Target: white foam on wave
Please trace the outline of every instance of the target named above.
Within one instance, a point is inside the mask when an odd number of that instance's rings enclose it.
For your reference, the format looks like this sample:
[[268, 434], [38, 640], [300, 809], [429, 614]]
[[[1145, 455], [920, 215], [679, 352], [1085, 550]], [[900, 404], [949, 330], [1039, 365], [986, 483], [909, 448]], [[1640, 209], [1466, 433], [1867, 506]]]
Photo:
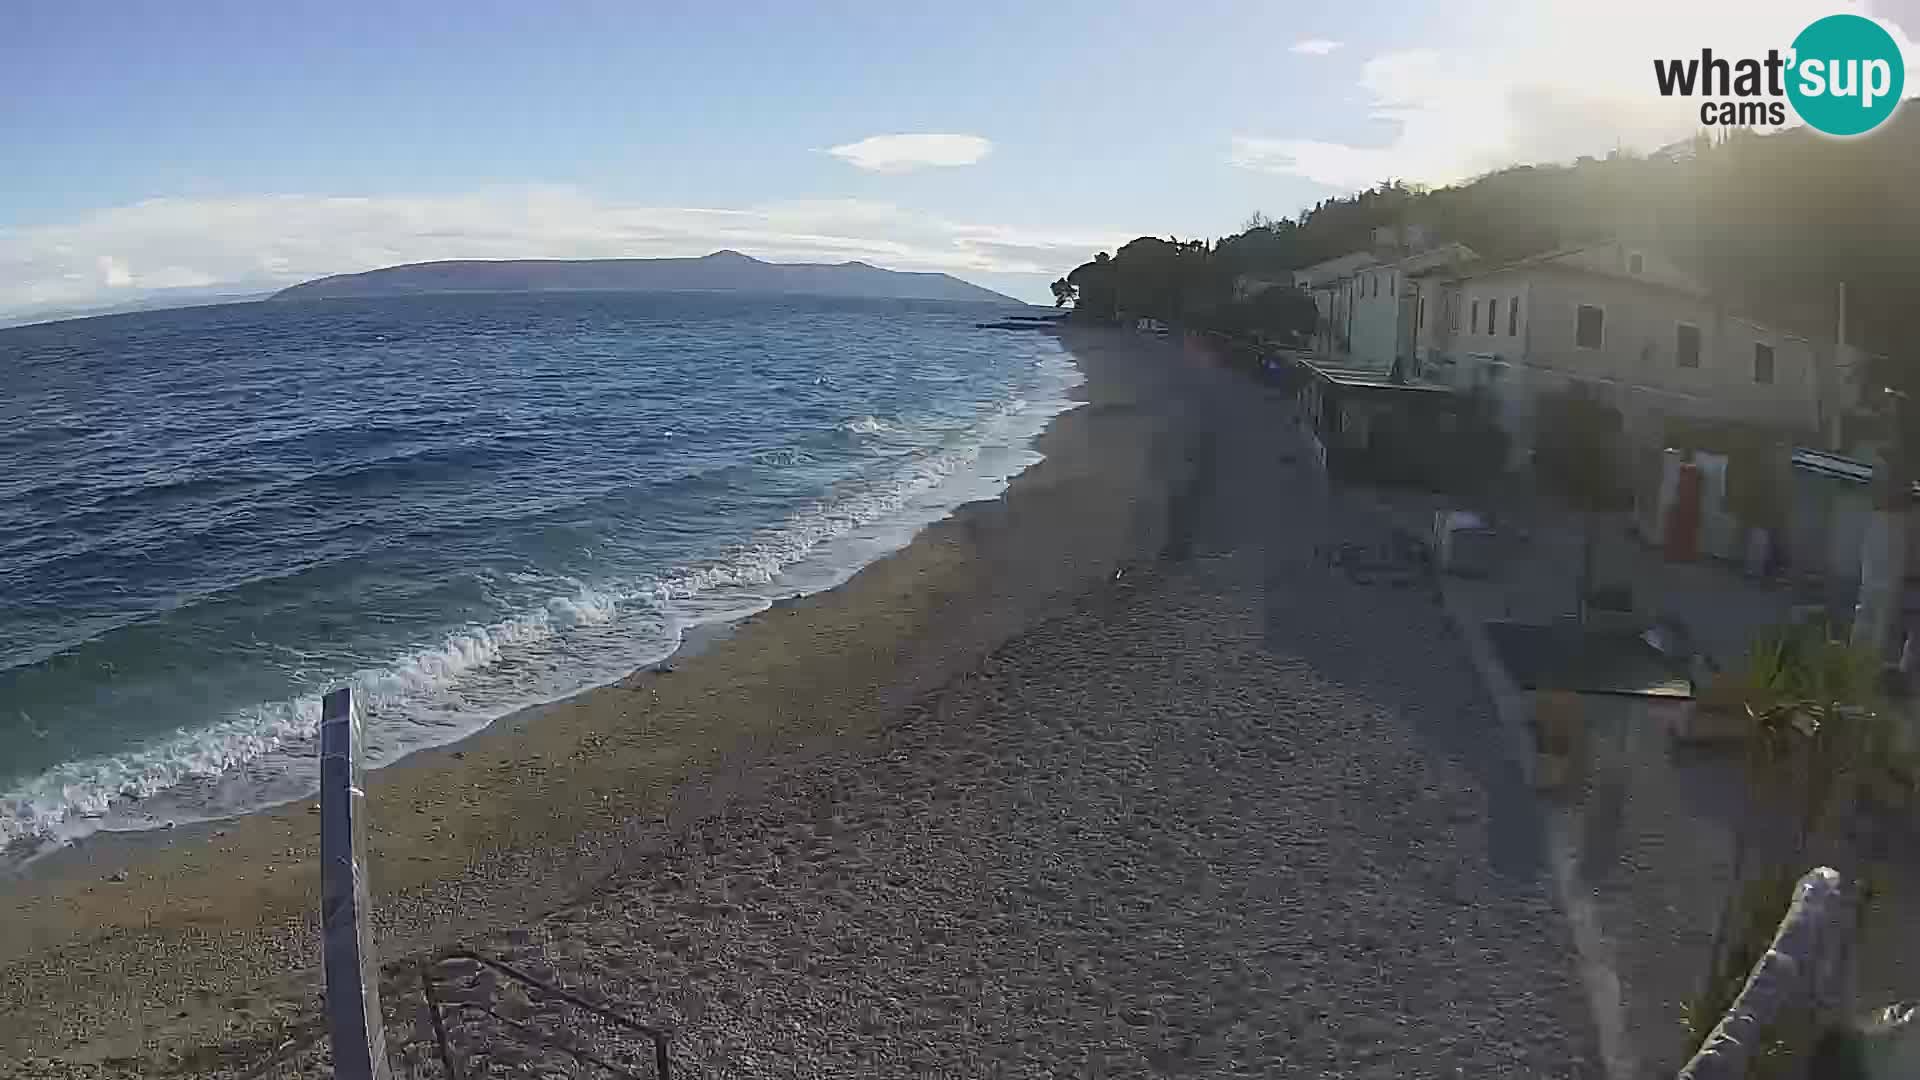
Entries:
[[0, 797], [0, 848], [33, 839], [72, 840], [97, 830], [117, 803], [148, 798], [196, 777], [216, 776], [249, 764], [291, 740], [311, 737], [319, 721], [319, 699], [315, 697], [261, 706], [191, 732], [182, 732], [144, 746], [111, 755], [60, 764]]
[[[293, 748], [310, 749], [321, 715], [319, 692], [240, 710], [200, 729], [184, 730], [115, 754], [62, 763], [0, 796], [0, 849], [34, 837], [68, 841], [102, 829], [153, 827], [167, 822], [225, 815], [221, 806], [170, 805], [167, 817], [129, 807], [196, 781], [225, 777]], [[497, 665], [519, 650], [535, 647], [575, 628], [607, 624], [616, 616], [621, 598], [582, 586], [573, 594], [552, 596], [542, 608], [495, 623], [452, 632], [436, 645], [357, 671], [340, 682], [353, 686], [372, 715], [403, 717], [439, 703], [441, 695], [471, 674]], [[402, 738], [395, 752], [374, 754], [381, 764], [423, 744]], [[308, 785], [295, 783], [286, 799], [301, 797]]]
[[838, 430], [858, 435], [876, 435], [890, 433], [897, 430], [896, 426], [871, 415], [862, 416], [842, 422], [837, 426]]
[[[457, 740], [508, 713], [605, 683], [674, 652], [687, 626], [762, 611], [774, 597], [831, 587], [965, 502], [996, 495], [1012, 477], [1039, 459], [1029, 444], [1052, 417], [1074, 406], [1067, 392], [1080, 381], [1077, 369], [1060, 357], [1042, 359], [1031, 398], [1013, 397], [974, 423], [963, 438], [912, 457], [883, 481], [839, 492], [800, 509], [781, 524], [702, 562], [654, 578], [595, 586], [574, 582], [536, 608], [505, 620], [452, 632], [437, 644], [357, 671], [347, 679], [368, 705], [371, 765], [388, 764], [412, 751]], [[196, 730], [185, 730], [130, 750], [57, 766], [0, 796], [0, 850], [23, 841], [68, 841], [101, 829], [142, 829], [177, 821], [222, 817], [310, 795], [320, 698], [317, 692], [242, 710]], [[515, 572], [510, 578], [525, 584], [537, 579]], [[238, 784], [238, 791], [203, 791]]]

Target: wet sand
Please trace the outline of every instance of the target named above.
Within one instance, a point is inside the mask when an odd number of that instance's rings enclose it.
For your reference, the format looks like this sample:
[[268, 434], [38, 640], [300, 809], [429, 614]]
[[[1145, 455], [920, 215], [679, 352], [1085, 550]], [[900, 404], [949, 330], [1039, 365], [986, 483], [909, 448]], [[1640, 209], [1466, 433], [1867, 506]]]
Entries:
[[[969, 505], [831, 591], [782, 603], [733, 627], [696, 654], [499, 723], [463, 743], [413, 756], [370, 777], [374, 890], [382, 955], [394, 958], [537, 917], [635, 865], [736, 796], [754, 761], [872, 732], [1021, 630], [1164, 542], [1169, 484], [1181, 460], [1179, 418], [1165, 390], [1185, 361], [1176, 347], [1115, 332], [1069, 332], [1068, 343], [1088, 380], [1079, 393], [1088, 403], [1057, 418], [1038, 444], [1047, 459], [1018, 477], [1000, 499]], [[0, 945], [0, 1064], [33, 1073], [87, 1062], [161, 1066], [170, 1049], [212, 1045], [273, 1028], [308, 1012], [317, 989], [317, 815], [308, 801], [225, 822], [133, 838], [95, 837], [9, 888]]]

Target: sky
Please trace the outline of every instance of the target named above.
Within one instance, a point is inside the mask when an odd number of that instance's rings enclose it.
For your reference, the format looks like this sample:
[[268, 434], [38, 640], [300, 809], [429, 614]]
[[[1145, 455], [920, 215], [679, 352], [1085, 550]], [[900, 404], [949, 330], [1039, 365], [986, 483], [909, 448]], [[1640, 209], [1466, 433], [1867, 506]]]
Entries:
[[1589, 5], [1528, 0], [1120, 3], [732, 3], [724, 5], [464, 0], [333, 0], [325, 4], [12, 0], [0, 5], [0, 316], [128, 301], [158, 290], [257, 291], [333, 273], [439, 258], [684, 257], [727, 247], [781, 262], [863, 260], [895, 269], [945, 271], [1031, 300], [1047, 299], [1046, 282], [1137, 235], [1221, 237], [1258, 212], [1279, 217], [1389, 178], [1441, 184], [1508, 165], [1655, 147], [1696, 131], [1695, 103], [1659, 99], [1650, 73], [1654, 56], [1765, 54], [1821, 15], [1857, 10], [1893, 30], [1915, 68], [1920, 0], [1858, 5], [1807, 0], [1617, 0]]

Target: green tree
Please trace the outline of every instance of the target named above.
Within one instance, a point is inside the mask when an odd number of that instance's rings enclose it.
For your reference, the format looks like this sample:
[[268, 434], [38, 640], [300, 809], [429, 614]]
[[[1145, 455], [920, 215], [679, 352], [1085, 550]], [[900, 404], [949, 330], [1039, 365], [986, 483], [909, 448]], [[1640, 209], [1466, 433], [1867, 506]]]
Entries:
[[1316, 323], [1317, 311], [1310, 295], [1301, 290], [1288, 286], [1277, 286], [1262, 290], [1247, 299], [1233, 302], [1212, 314], [1211, 324], [1214, 328], [1233, 333], [1255, 334], [1285, 340], [1297, 334], [1311, 334]]
[[1110, 322], [1117, 316], [1116, 272], [1113, 259], [1106, 252], [1099, 252], [1091, 262], [1083, 264], [1068, 274], [1066, 280], [1075, 292], [1075, 315]]
[[1056, 307], [1064, 307], [1076, 299], [1077, 289], [1067, 278], [1063, 277], [1051, 283], [1051, 289]]
[[1577, 584], [1576, 610], [1584, 621], [1593, 592], [1593, 548], [1596, 515], [1630, 508], [1632, 501], [1624, 454], [1621, 413], [1585, 387], [1576, 385], [1560, 392], [1541, 395], [1537, 405], [1537, 423], [1534, 452], [1534, 476], [1543, 490], [1560, 498], [1582, 516], [1582, 563]]

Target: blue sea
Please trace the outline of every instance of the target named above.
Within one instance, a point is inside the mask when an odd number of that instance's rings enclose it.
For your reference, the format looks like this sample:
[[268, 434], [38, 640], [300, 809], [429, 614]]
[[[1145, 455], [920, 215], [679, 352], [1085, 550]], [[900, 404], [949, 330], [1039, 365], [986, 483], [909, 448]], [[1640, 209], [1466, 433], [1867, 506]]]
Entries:
[[0, 846], [14, 861], [97, 829], [133, 830], [223, 816], [310, 795], [317, 777], [313, 740], [322, 693], [349, 683], [367, 700], [373, 764], [461, 738], [512, 711], [604, 683], [672, 653], [689, 628], [761, 611], [777, 598], [832, 586], [963, 502], [991, 496], [1037, 458], [1032, 439], [1068, 402], [1077, 375], [1052, 335], [974, 329], [1005, 312], [990, 305], [691, 294], [519, 294], [246, 304], [90, 319], [0, 331]]

